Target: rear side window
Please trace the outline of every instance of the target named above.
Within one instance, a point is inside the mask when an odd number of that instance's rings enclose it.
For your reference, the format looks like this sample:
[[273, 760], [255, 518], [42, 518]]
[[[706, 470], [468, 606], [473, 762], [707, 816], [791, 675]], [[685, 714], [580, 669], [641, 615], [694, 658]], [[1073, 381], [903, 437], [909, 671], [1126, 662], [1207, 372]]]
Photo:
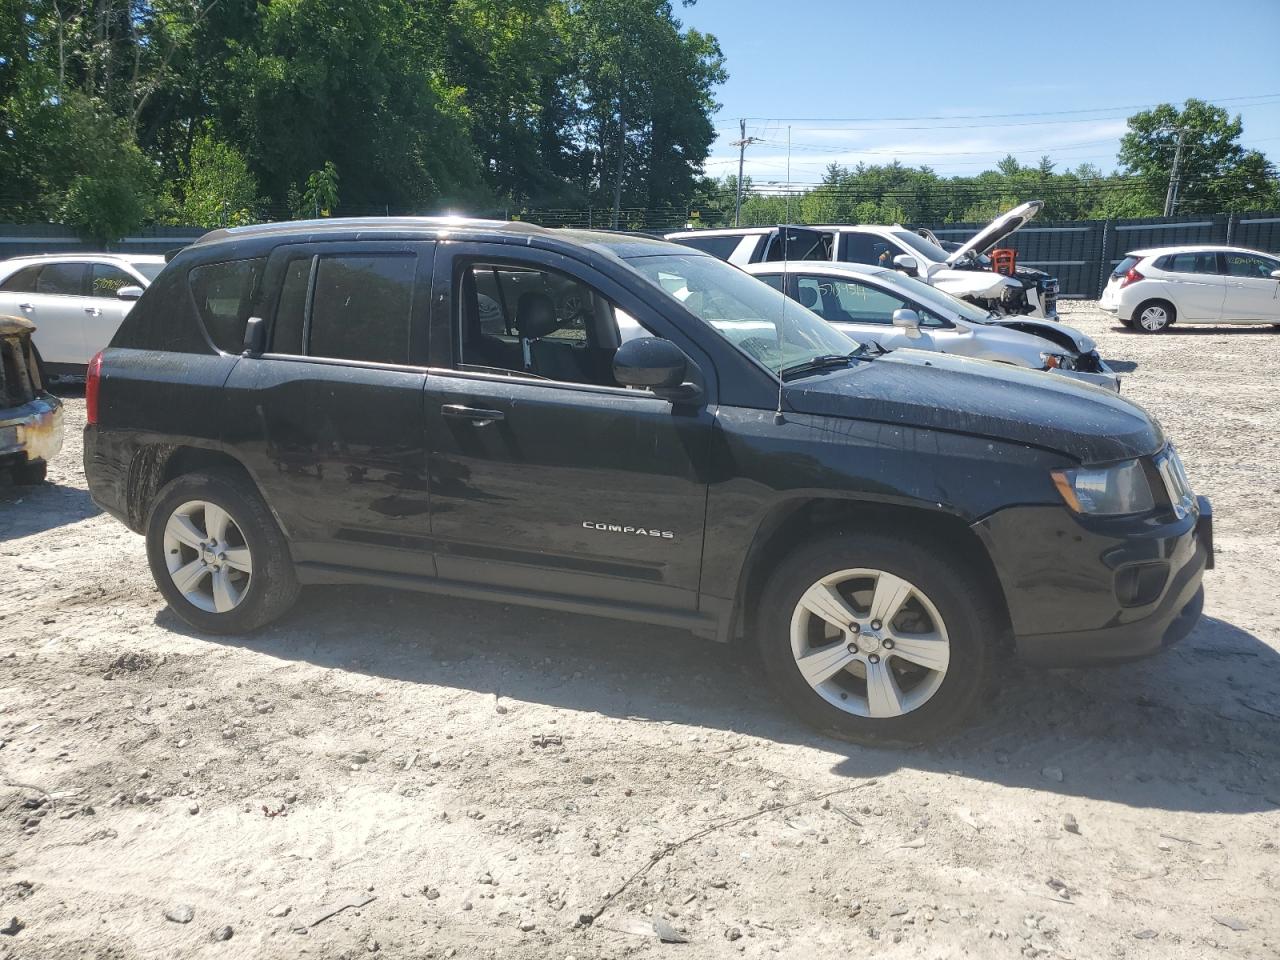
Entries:
[[674, 242], [705, 252], [722, 260], [727, 261], [739, 245], [742, 238], [738, 236], [710, 236], [706, 237], [687, 237], [679, 238]]
[[85, 291], [85, 281], [88, 265], [84, 263], [52, 263], [44, 266], [37, 277], [35, 292], [48, 295], [83, 296]]
[[1217, 254], [1212, 252], [1188, 252], [1163, 257], [1158, 265], [1162, 269], [1177, 273], [1218, 274]]
[[1123, 277], [1140, 262], [1141, 258], [1134, 256], [1127, 256], [1118, 263], [1112, 272], [1112, 276], [1119, 277]]
[[[303, 336], [308, 356], [394, 364], [410, 363], [410, 335], [417, 257], [409, 253], [361, 255], [351, 254], [320, 256], [310, 262], [310, 304], [306, 305], [306, 288], [303, 288]], [[282, 294], [276, 327], [282, 332], [296, 316], [296, 303], [302, 276], [290, 267]], [[278, 343], [273, 343], [273, 351], [284, 352]]]
[[37, 277], [42, 267], [38, 264], [22, 268], [10, 276], [0, 284], [0, 291], [29, 293], [35, 291]]
[[243, 347], [246, 325], [258, 292], [265, 262], [264, 258], [256, 258], [208, 264], [194, 268], [188, 273], [188, 281], [198, 314], [209, 338], [220, 351], [227, 353], [239, 353]]

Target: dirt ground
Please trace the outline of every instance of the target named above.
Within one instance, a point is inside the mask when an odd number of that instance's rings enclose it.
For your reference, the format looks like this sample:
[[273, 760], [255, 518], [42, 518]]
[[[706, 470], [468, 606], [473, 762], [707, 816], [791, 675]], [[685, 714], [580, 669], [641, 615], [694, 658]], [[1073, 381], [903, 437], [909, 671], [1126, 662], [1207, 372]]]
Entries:
[[0, 958], [432, 957], [436, 958], [859, 957], [1263, 958], [1280, 956], [1280, 359], [1280, 331], [1209, 329], [1145, 336], [1124, 332], [1088, 303], [1064, 309], [1125, 376], [1124, 392], [1154, 413], [1179, 445], [1195, 487], [1214, 500], [1219, 568], [1208, 575], [1205, 619], [1181, 646], [1147, 662], [1100, 671], [1012, 671], [998, 699], [974, 725], [928, 750], [870, 750], [827, 739], [797, 724], [769, 697], [748, 658], [664, 629], [466, 601], [359, 589], [311, 589], [284, 623], [250, 638], [197, 636], [166, 610], [147, 573], [142, 540], [96, 509], [85, 491], [79, 436], [84, 401], [69, 395], [67, 443], [44, 488], [0, 492]]

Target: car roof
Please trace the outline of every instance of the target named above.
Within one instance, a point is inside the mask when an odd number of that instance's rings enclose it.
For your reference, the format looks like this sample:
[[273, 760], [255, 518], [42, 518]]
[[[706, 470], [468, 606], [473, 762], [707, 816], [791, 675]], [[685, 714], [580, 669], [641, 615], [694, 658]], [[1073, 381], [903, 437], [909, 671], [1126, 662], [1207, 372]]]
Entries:
[[820, 260], [805, 260], [801, 261], [791, 261], [786, 264], [780, 261], [751, 264], [741, 268], [752, 274], [771, 274], [784, 272], [793, 273], [801, 272], [812, 273], [819, 273], [836, 276], [866, 277], [883, 279], [897, 276], [896, 271], [877, 266]]
[[767, 227], [747, 227], [686, 230], [671, 232], [664, 234], [667, 239], [677, 238], [708, 237], [739, 237], [755, 235], [766, 235], [780, 228], [776, 226], [769, 226]]
[[668, 253], [691, 255], [697, 251], [661, 239], [619, 231], [548, 228], [530, 223], [450, 216], [446, 217], [399, 217], [331, 218], [315, 220], [289, 221], [217, 229], [202, 236], [187, 249], [195, 251], [224, 243], [258, 239], [294, 239], [300, 242], [318, 242], [338, 240], [423, 238], [483, 240], [525, 245], [533, 243], [549, 248], [564, 247], [586, 248], [620, 258]]
[[26, 265], [50, 262], [87, 262], [112, 261], [134, 264], [149, 263], [162, 264], [166, 261], [163, 255], [117, 253], [113, 252], [68, 253], [36, 254], [15, 257], [2, 261], [7, 265], [21, 264]]
[[1125, 256], [1132, 256], [1147, 257], [1181, 253], [1212, 252], [1227, 252], [1253, 254], [1269, 257], [1275, 257], [1276, 255], [1262, 251], [1246, 248], [1221, 244], [1199, 244], [1197, 245], [1180, 245], [1138, 249], [1128, 252]]

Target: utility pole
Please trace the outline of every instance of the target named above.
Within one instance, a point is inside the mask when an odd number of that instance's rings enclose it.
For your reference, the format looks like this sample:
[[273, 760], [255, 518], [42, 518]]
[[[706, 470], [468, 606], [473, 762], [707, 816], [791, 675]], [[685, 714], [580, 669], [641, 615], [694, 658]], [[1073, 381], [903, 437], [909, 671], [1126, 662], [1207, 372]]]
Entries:
[[743, 192], [743, 175], [745, 148], [758, 140], [753, 137], [747, 137], [745, 131], [746, 123], [745, 118], [740, 120], [740, 140], [730, 144], [739, 147], [740, 152], [738, 174], [736, 186], [735, 212], [734, 227], [740, 226], [740, 214]]
[[1172, 168], [1164, 209], [1164, 216], [1169, 217], [1173, 215], [1177, 200], [1180, 183], [1180, 166], [1184, 143], [1185, 130], [1179, 128]]

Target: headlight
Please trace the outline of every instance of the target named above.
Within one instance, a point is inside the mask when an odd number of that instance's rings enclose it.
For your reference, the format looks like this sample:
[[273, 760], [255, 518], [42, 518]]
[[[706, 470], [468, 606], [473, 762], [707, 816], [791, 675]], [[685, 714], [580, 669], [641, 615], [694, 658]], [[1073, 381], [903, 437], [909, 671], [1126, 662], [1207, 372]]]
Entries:
[[1076, 366], [1075, 358], [1066, 355], [1044, 352], [1039, 354], [1042, 361], [1042, 368], [1046, 370], [1057, 368], [1067, 370], [1074, 370]]
[[1076, 513], [1098, 515], [1119, 515], [1141, 513], [1154, 508], [1154, 498], [1144, 469], [1140, 461], [1135, 460], [1105, 468], [1085, 468], [1053, 471], [1052, 476], [1056, 487], [1068, 506]]

